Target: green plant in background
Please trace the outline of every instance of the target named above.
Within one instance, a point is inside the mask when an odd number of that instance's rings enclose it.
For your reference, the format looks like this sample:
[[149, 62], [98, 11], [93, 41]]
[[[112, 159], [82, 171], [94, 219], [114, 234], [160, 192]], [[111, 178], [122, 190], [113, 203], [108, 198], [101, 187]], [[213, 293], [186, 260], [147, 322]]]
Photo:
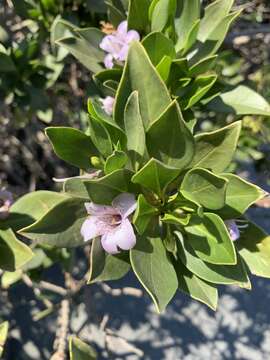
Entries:
[[[62, 72], [64, 66], [63, 62], [66, 52], [54, 52], [50, 47], [50, 29], [53, 24], [55, 17], [60, 15], [73, 23], [80, 25], [98, 24], [99, 16], [96, 11], [103, 11], [102, 3], [98, 8], [96, 2], [72, 1], [53, 1], [49, 0], [39, 1], [21, 1], [14, 0], [11, 8], [5, 5], [2, 10], [3, 24], [0, 28], [0, 97], [1, 101], [9, 110], [16, 123], [23, 124], [29, 119], [35, 117], [47, 123], [51, 122], [53, 118], [53, 104], [51, 100], [51, 96], [54, 91], [54, 86]], [[19, 16], [22, 22], [19, 22], [14, 16]], [[11, 24], [7, 25], [7, 19]]]

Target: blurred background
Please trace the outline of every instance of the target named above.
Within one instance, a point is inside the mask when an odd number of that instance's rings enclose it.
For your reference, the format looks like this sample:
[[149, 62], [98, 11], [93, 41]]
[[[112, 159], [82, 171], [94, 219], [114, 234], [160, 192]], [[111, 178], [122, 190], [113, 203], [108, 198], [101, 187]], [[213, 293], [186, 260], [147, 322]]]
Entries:
[[[117, 284], [117, 289], [105, 284], [85, 287], [83, 278], [88, 266], [88, 249], [78, 249], [72, 262], [76, 265], [69, 280], [61, 265], [70, 256], [63, 251], [53, 254], [40, 252], [35, 264], [31, 264], [22, 282], [9, 275], [1, 278], [0, 309], [0, 320], [10, 320], [10, 332], [4, 359], [9, 360], [48, 360], [61, 339], [61, 332], [75, 334], [94, 346], [100, 359], [131, 359], [216, 360], [225, 359], [270, 360], [270, 282], [262, 279], [253, 279], [253, 292], [230, 287], [221, 288], [219, 310], [215, 313], [180, 293], [162, 316], [157, 315], [147, 295], [143, 292], [135, 279], [130, 276]], [[76, 175], [74, 168], [69, 167], [55, 156], [44, 134], [44, 127], [58, 125], [85, 128], [87, 120], [87, 97], [93, 92], [90, 73], [64, 50], [55, 47], [52, 37], [52, 30], [56, 18], [60, 16], [79, 27], [100, 26], [100, 22], [106, 20], [104, 0], [0, 0], [0, 184], [14, 193], [16, 198], [30, 191], [45, 189], [55, 190], [55, 184], [51, 179]], [[237, 0], [235, 6], [244, 5], [244, 10], [241, 16], [234, 24], [220, 53], [217, 69], [223, 81], [233, 85], [244, 83], [257, 90], [270, 102], [270, 0]], [[233, 170], [270, 191], [270, 119], [259, 116], [245, 116], [238, 150], [233, 165]], [[206, 111], [198, 110], [200, 129], [207, 131], [222, 123], [236, 120], [232, 115], [228, 116]], [[269, 202], [263, 201], [251, 210], [249, 216], [270, 232]], [[62, 303], [67, 299], [62, 286], [68, 282], [75, 288], [67, 303]], [[44, 304], [47, 300], [56, 304], [51, 314], [44, 313]], [[60, 288], [46, 289], [47, 283], [56, 284]], [[44, 282], [43, 287], [35, 286], [35, 280]]]

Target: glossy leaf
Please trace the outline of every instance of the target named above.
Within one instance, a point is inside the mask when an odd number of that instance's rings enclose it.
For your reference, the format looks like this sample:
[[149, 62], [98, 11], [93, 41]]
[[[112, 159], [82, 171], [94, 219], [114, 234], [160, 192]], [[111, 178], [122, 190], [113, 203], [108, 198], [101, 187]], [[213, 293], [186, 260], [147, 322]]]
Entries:
[[270, 236], [265, 233], [261, 228], [250, 222], [249, 221], [248, 226], [245, 230], [241, 235], [240, 239], [236, 243], [239, 252], [243, 258], [247, 265], [250, 271], [253, 275], [270, 278]]
[[220, 209], [224, 206], [225, 202], [226, 187], [228, 182], [225, 178], [215, 175], [209, 171], [204, 169], [196, 168], [189, 171], [185, 176], [181, 185], [180, 190], [182, 194], [185, 198], [198, 204], [208, 209], [215, 210]]
[[189, 242], [197, 256], [201, 258], [202, 260], [213, 264], [230, 265], [236, 264], [236, 256], [235, 249], [227, 229], [223, 221], [218, 215], [210, 213], [205, 213], [202, 218], [195, 215], [192, 216], [190, 222], [185, 228]]
[[159, 31], [159, 32], [163, 31], [167, 24], [170, 18], [173, 16], [176, 9], [176, 0], [159, 0], [156, 4], [153, 10], [151, 20], [151, 30], [154, 31]]
[[90, 273], [88, 283], [89, 284], [106, 281], [117, 280], [121, 278], [127, 274], [130, 269], [129, 258], [127, 252], [123, 252], [118, 255], [113, 255], [107, 254], [104, 250], [101, 245], [101, 240], [98, 238], [92, 241], [91, 251], [90, 258]]
[[145, 152], [145, 133], [143, 123], [140, 112], [138, 92], [134, 91], [130, 96], [127, 102], [124, 113], [124, 119], [125, 131], [127, 139], [127, 149], [132, 162], [135, 165], [140, 163], [143, 156]]
[[150, 0], [130, 0], [129, 2], [128, 17], [128, 25], [129, 29], [134, 29], [138, 31], [142, 31], [146, 32], [147, 29], [149, 24], [148, 11], [150, 3]]
[[220, 94], [219, 96], [214, 98], [207, 106], [212, 109], [219, 112], [230, 113], [241, 115], [257, 115], [270, 116], [270, 106], [268, 102], [260, 95], [255, 91], [243, 85], [240, 85], [232, 90], [227, 91]]
[[234, 2], [234, 0], [217, 0], [212, 3], [205, 8], [205, 13], [203, 18], [201, 21], [200, 30], [198, 36], [199, 41], [204, 42], [211, 37], [212, 33], [214, 33], [219, 26], [222, 21], [229, 13], [231, 9]]
[[102, 204], [111, 204], [112, 200], [118, 195], [123, 192], [129, 192], [130, 186], [130, 180], [133, 174], [129, 170], [121, 169], [122, 170], [117, 170], [103, 177], [97, 179], [87, 180], [84, 181], [84, 184], [91, 200], [95, 203]]
[[142, 194], [140, 194], [137, 200], [137, 207], [133, 217], [133, 223], [135, 226], [139, 234], [142, 235], [146, 230], [153, 217], [154, 216], [158, 214], [158, 210], [156, 208], [149, 204], [145, 198]]
[[22, 242], [17, 239], [12, 229], [8, 228], [6, 229], [0, 229], [0, 269], [8, 271], [16, 271], [28, 262], [33, 257], [33, 253], [31, 249], [26, 245]]
[[215, 172], [219, 173], [224, 171], [228, 166], [231, 162], [235, 152], [239, 137], [241, 129], [241, 122], [239, 121], [220, 129], [212, 132], [200, 134], [195, 137], [196, 148], [195, 155], [192, 162], [191, 167], [204, 167], [210, 169]]
[[103, 156], [108, 157], [112, 152], [112, 145], [111, 141], [110, 136], [106, 128], [99, 121], [92, 117], [90, 117], [89, 120], [89, 134], [92, 141], [94, 145]]
[[250, 206], [265, 196], [265, 192], [257, 186], [243, 179], [238, 176], [231, 174], [222, 174], [222, 177], [226, 178], [228, 181], [226, 193], [225, 207], [219, 211], [222, 217], [229, 219], [236, 218], [244, 214]]
[[78, 338], [72, 335], [69, 339], [69, 354], [70, 360], [96, 360], [98, 356], [94, 348], [84, 342]]
[[64, 193], [71, 196], [84, 199], [88, 199], [89, 201], [89, 196], [83, 181], [86, 179], [80, 178], [75, 178], [77, 177], [66, 180], [64, 183], [63, 188]]
[[179, 0], [178, 3], [178, 9], [179, 15], [177, 14], [175, 21], [175, 29], [178, 37], [177, 41], [176, 46], [177, 51], [184, 49], [186, 47], [189, 36], [193, 28], [195, 23], [199, 20], [200, 16], [200, 0], [191, 0], [187, 1], [183, 0]]
[[250, 285], [249, 279], [244, 266], [240, 257], [238, 257], [236, 265], [217, 265], [206, 263], [195, 255], [194, 251], [188, 241], [184, 241], [181, 233], [176, 232], [176, 236], [178, 237], [180, 246], [178, 253], [183, 263], [188, 269], [190, 271], [202, 279], [211, 283], [220, 284], [236, 284], [240, 286], [246, 287]]
[[217, 59], [217, 55], [213, 55], [203, 59], [197, 63], [190, 67], [189, 72], [189, 76], [194, 76], [192, 77], [198, 76], [212, 69], [215, 64]]
[[175, 58], [176, 54], [173, 42], [163, 34], [159, 32], [152, 32], [143, 39], [142, 44], [146, 50], [149, 57], [153, 65], [157, 66], [163, 58], [164, 56], [168, 56], [172, 58], [173, 59]]
[[75, 247], [83, 244], [84, 242], [83, 238], [80, 233], [80, 231], [83, 221], [87, 218], [87, 213], [84, 205], [85, 199], [67, 198], [52, 208], [41, 218], [31, 225], [20, 230], [19, 233], [28, 238], [36, 242], [56, 247]]
[[162, 312], [173, 297], [178, 287], [178, 282], [175, 270], [166, 252], [165, 248], [161, 239], [157, 238], [139, 238], [136, 245], [130, 252], [131, 265], [134, 272], [138, 279], [151, 297], [155, 304], [158, 312]]
[[[207, 35], [207, 39], [204, 41], [199, 40], [197, 47], [191, 60], [192, 64], [194, 64], [201, 60], [201, 59], [215, 54], [222, 44], [231, 25], [234, 20], [241, 14], [242, 10], [238, 10], [226, 16], [222, 19], [211, 33]], [[206, 27], [210, 25], [207, 23]], [[223, 0], [220, 0], [221, 4]], [[215, 19], [215, 16], [212, 17]], [[208, 28], [211, 29], [211, 27]], [[231, 1], [233, 0], [228, 0]]]
[[83, 169], [88, 169], [90, 166], [90, 158], [98, 153], [92, 142], [91, 138], [80, 131], [76, 129], [65, 127], [51, 127], [46, 129], [46, 134], [51, 142], [56, 155], [62, 159], [70, 164]]
[[179, 175], [180, 171], [176, 168], [172, 168], [164, 164], [157, 160], [152, 158], [148, 161], [146, 165], [137, 172], [132, 178], [132, 182], [136, 184], [140, 184], [141, 186], [146, 188], [152, 191], [158, 195], [163, 198], [165, 192], [168, 185]]
[[161, 79], [151, 62], [145, 50], [141, 44], [137, 42], [133, 42], [130, 47], [122, 78], [117, 92], [114, 115], [116, 123], [120, 125], [123, 129], [123, 114], [128, 98], [133, 91], [138, 91], [139, 95], [140, 110], [143, 122], [146, 129], [153, 123], [168, 106], [171, 102], [170, 95], [164, 83]]
[[168, 78], [169, 78], [172, 61], [171, 57], [165, 55], [157, 66], [156, 68], [159, 74], [164, 82], [167, 82]]
[[181, 113], [181, 111], [176, 101], [173, 101], [170, 105], [156, 121], [152, 124], [147, 133], [147, 146], [149, 154], [155, 158], [161, 161], [165, 164], [182, 170], [191, 162], [194, 154], [194, 142], [193, 137], [186, 125]]
[[65, 48], [79, 61], [89, 70], [94, 73], [101, 71], [103, 69], [102, 65], [105, 55], [105, 54], [99, 47], [100, 42], [101, 42], [104, 35], [99, 29], [92, 28], [77, 30], [79, 37], [74, 37], [76, 36], [63, 38], [56, 41], [57, 44]]
[[189, 109], [202, 99], [205, 94], [210, 90], [215, 83], [217, 79], [217, 75], [201, 75], [196, 78], [187, 88], [187, 90], [180, 88], [180, 91], [177, 91], [176, 94], [179, 95], [179, 100], [181, 107], [185, 110]]
[[27, 194], [18, 199], [11, 207], [9, 217], [5, 220], [1, 221], [1, 226], [6, 228], [10, 227], [16, 231], [24, 227], [28, 226], [37, 220], [44, 215], [47, 211], [58, 203], [64, 200], [67, 197], [63, 194], [50, 191], [36, 191]]
[[192, 298], [196, 300], [200, 301], [208, 306], [213, 310], [216, 310], [217, 306], [218, 298], [218, 292], [216, 287], [209, 283], [201, 279], [191, 272], [182, 264], [179, 259], [175, 264], [175, 269], [178, 277], [179, 289], [186, 294]]
[[115, 150], [106, 160], [104, 170], [105, 170], [105, 174], [109, 174], [117, 170], [124, 168], [128, 161], [128, 157], [127, 156], [124, 152]]

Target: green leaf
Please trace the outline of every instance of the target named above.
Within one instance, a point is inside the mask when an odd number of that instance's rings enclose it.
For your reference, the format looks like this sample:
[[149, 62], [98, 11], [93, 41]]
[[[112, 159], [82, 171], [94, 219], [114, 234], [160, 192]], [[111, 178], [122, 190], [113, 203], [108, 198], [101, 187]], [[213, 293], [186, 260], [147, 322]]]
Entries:
[[104, 170], [105, 170], [105, 174], [109, 174], [115, 171], [115, 170], [119, 170], [123, 168], [127, 163], [128, 162], [128, 158], [126, 154], [124, 152], [115, 150], [106, 160]]
[[176, 0], [159, 0], [156, 4], [153, 10], [151, 20], [151, 30], [153, 31], [157, 31], [162, 32], [166, 26], [171, 17], [174, 15], [176, 8]]
[[176, 101], [173, 101], [170, 105], [162, 114], [151, 126], [148, 131], [146, 136], [147, 142], [147, 147], [150, 155], [168, 165], [182, 170], [191, 162], [194, 154], [194, 142], [193, 137], [186, 125], [181, 113], [181, 111]]
[[240, 257], [238, 255], [237, 264], [235, 265], [216, 265], [203, 262], [204, 261], [197, 257], [188, 241], [184, 240], [181, 233], [175, 232], [176, 235], [180, 241], [179, 242], [180, 247], [178, 253], [182, 262], [188, 269], [190, 271], [202, 279], [211, 283], [220, 284], [236, 284], [240, 286], [249, 286], [250, 282], [244, 266]]
[[174, 214], [165, 214], [161, 219], [163, 223], [178, 225], [183, 226], [187, 226], [190, 220], [191, 216], [191, 214], [182, 213], [178, 214], [177, 212], [174, 212]]
[[165, 55], [160, 62], [156, 67], [157, 70], [163, 81], [167, 82], [168, 79], [170, 75], [170, 72], [172, 61], [171, 57]]
[[53, 207], [41, 218], [31, 225], [20, 230], [19, 233], [28, 238], [39, 243], [56, 247], [76, 247], [84, 244], [84, 240], [80, 233], [80, 230], [83, 222], [87, 216], [86, 208], [84, 207], [85, 199], [67, 198]]
[[196, 24], [200, 18], [200, 0], [191, 0], [187, 1], [183, 0], [179, 0], [178, 3], [178, 13], [175, 19], [175, 30], [178, 37], [176, 45], [176, 50], [179, 51], [185, 48], [189, 37], [191, 32], [194, 27], [194, 24]]
[[[235, 19], [241, 14], [242, 10], [237, 11], [233, 12], [225, 17], [220, 21], [218, 25], [211, 33], [207, 35], [207, 39], [204, 41], [199, 40], [197, 47], [194, 51], [194, 55], [191, 59], [191, 63], [194, 64], [201, 60], [201, 59], [215, 54], [222, 44], [225, 38], [230, 26]], [[223, 0], [220, 0], [221, 4]], [[212, 17], [215, 18], [215, 16]], [[205, 25], [208, 26], [208, 24]], [[211, 29], [211, 27], [208, 28]], [[228, 0], [231, 1], [233, 0]]]
[[255, 91], [243, 85], [240, 85], [232, 90], [227, 91], [222, 93], [217, 97], [216, 97], [206, 106], [218, 112], [231, 113], [238, 115], [255, 115], [270, 116], [270, 106], [268, 102], [260, 95]]
[[94, 349], [94, 348], [82, 341], [78, 338], [72, 335], [69, 339], [69, 352], [70, 360], [96, 360], [98, 355]]
[[17, 71], [16, 67], [13, 61], [10, 56], [0, 51], [0, 73], [12, 73]]
[[113, 24], [114, 27], [117, 27], [122, 21], [126, 20], [126, 16], [124, 12], [123, 12], [115, 6], [110, 2], [109, 1], [105, 1], [106, 4], [108, 8], [108, 14], [109, 22]]
[[142, 120], [140, 112], [138, 92], [134, 91], [130, 96], [128, 100], [125, 108], [124, 117], [125, 131], [127, 138], [127, 150], [129, 151], [129, 155], [133, 163], [136, 167], [137, 162], [139, 165], [145, 152], [145, 134]]
[[128, 98], [133, 91], [138, 91], [139, 95], [140, 109], [143, 122], [145, 128], [148, 128], [160, 115], [168, 106], [171, 102], [170, 95], [166, 86], [156, 71], [149, 58], [145, 50], [141, 44], [137, 42], [133, 42], [130, 47], [122, 78], [116, 96], [115, 111], [114, 115], [116, 123], [123, 128], [123, 114]]
[[122, 69], [116, 68], [112, 68], [114, 69], [108, 69], [101, 71], [98, 73], [93, 75], [93, 79], [98, 86], [98, 87], [103, 88], [104, 92], [108, 92], [108, 89], [113, 91], [113, 94], [112, 91], [109, 91], [109, 95], [114, 95], [115, 91], [115, 88], [111, 86], [113, 85], [111, 84], [117, 84], [117, 88], [118, 87], [121, 77], [122, 73]]
[[108, 157], [112, 152], [112, 145], [109, 133], [108, 132], [101, 122], [100, 122], [93, 117], [89, 117], [89, 134], [92, 141], [94, 145], [103, 156]]
[[101, 124], [105, 127], [109, 133], [113, 143], [116, 144], [119, 140], [122, 144], [123, 143], [125, 142], [124, 137], [125, 139], [125, 135], [122, 129], [117, 125], [112, 117], [105, 113], [105, 112], [102, 108], [100, 102], [95, 101], [91, 101], [89, 98], [88, 103], [88, 109], [90, 116], [101, 122]]
[[163, 198], [165, 192], [168, 185], [180, 174], [180, 170], [168, 166], [153, 158], [148, 161], [146, 165], [137, 172], [131, 179], [133, 183], [138, 184], [152, 191], [158, 195]]
[[175, 269], [177, 274], [179, 286], [180, 290], [194, 299], [200, 301], [208, 306], [213, 310], [216, 310], [217, 306], [218, 298], [218, 292], [216, 287], [209, 283], [201, 279], [187, 269], [185, 267], [179, 259], [175, 264]]
[[18, 240], [12, 230], [13, 229], [0, 229], [0, 269], [8, 271], [16, 271], [27, 263], [33, 257], [33, 253], [31, 249], [26, 245], [22, 242]]
[[5, 344], [7, 340], [8, 335], [9, 325], [8, 321], [6, 321], [0, 324], [0, 356], [2, 357], [4, 349]]
[[180, 91], [175, 92], [179, 96], [179, 100], [181, 107], [185, 110], [189, 109], [202, 99], [205, 94], [210, 90], [215, 83], [217, 79], [217, 75], [199, 75], [186, 89], [180, 88]]
[[83, 181], [86, 179], [80, 178], [77, 177], [66, 180], [64, 183], [63, 188], [64, 193], [73, 197], [75, 197], [89, 200], [89, 196]]
[[198, 36], [199, 41], [204, 42], [208, 39], [212, 37], [211, 36], [216, 30], [220, 25], [222, 21], [229, 13], [231, 9], [234, 2], [234, 0], [219, 0], [215, 1], [205, 8], [205, 13], [203, 18], [201, 21], [200, 30]]
[[51, 208], [58, 203], [64, 200], [67, 197], [63, 194], [50, 191], [35, 191], [27, 194], [18, 199], [11, 207], [9, 217], [5, 220], [1, 222], [1, 227], [10, 227], [16, 231], [24, 227], [28, 226], [37, 220], [41, 217]]
[[101, 42], [104, 35], [100, 30], [93, 28], [86, 29], [76, 30], [80, 37], [80, 38], [72, 36], [63, 38], [56, 41], [57, 44], [64, 47], [66, 49], [79, 61], [89, 70], [94, 73], [101, 71], [103, 69], [102, 64], [104, 60], [105, 54], [99, 47], [100, 42]]
[[146, 50], [149, 57], [154, 66], [158, 65], [165, 55], [170, 57], [173, 59], [175, 58], [176, 54], [173, 42], [169, 39], [163, 34], [159, 32], [153, 32], [149, 34], [142, 40], [142, 44]]
[[150, 0], [130, 0], [129, 2], [128, 15], [128, 28], [130, 29], [134, 29], [138, 31], [142, 31], [146, 32], [147, 29], [149, 24], [148, 13], [149, 6], [150, 4]]
[[101, 178], [96, 179], [86, 180], [84, 182], [86, 189], [92, 202], [99, 204], [111, 204], [112, 200], [118, 195], [123, 192], [133, 192], [130, 184], [130, 180], [133, 174], [128, 170], [122, 168], [121, 170], [117, 170]]
[[100, 239], [95, 238], [92, 243], [90, 258], [90, 273], [88, 283], [89, 284], [106, 281], [119, 280], [127, 274], [130, 269], [129, 258], [127, 252], [123, 252], [118, 255], [111, 255], [106, 253], [102, 247]]
[[198, 21], [195, 21], [187, 37], [186, 42], [183, 49], [183, 54], [186, 54], [188, 51], [194, 44], [196, 42], [199, 29], [200, 25], [200, 20], [196, 20]]
[[154, 207], [148, 203], [144, 196], [140, 194], [137, 200], [137, 207], [133, 217], [133, 223], [135, 226], [139, 234], [142, 235], [146, 230], [153, 217], [154, 216], [158, 214], [158, 210]]
[[242, 256], [250, 271], [253, 275], [270, 278], [270, 236], [265, 233], [262, 229], [253, 223], [249, 222], [247, 227], [243, 233], [241, 233], [241, 237], [236, 241], [236, 245], [241, 256]]
[[82, 132], [76, 129], [65, 127], [48, 127], [45, 131], [50, 141], [57, 156], [70, 164], [75, 166], [87, 170], [90, 166], [90, 160], [91, 156], [97, 155], [97, 151], [92, 142], [90, 137], [86, 135]]
[[138, 239], [136, 246], [130, 252], [131, 265], [134, 272], [138, 279], [151, 297], [156, 306], [158, 312], [162, 312], [173, 297], [178, 287], [177, 277], [173, 266], [166, 252], [165, 248], [161, 239], [157, 238], [145, 238], [147, 237]]
[[199, 168], [195, 168], [190, 170], [185, 176], [181, 185], [180, 191], [185, 198], [198, 204], [208, 209], [215, 210], [220, 209], [224, 206], [225, 202], [226, 187], [228, 182], [227, 179], [213, 174], [209, 171], [204, 169]]
[[217, 55], [213, 55], [199, 61], [199, 62], [190, 67], [189, 72], [189, 76], [195, 77], [204, 73], [212, 69], [215, 64], [217, 59]]
[[231, 219], [236, 218], [244, 214], [250, 206], [265, 196], [265, 192], [257, 186], [248, 182], [245, 180], [235, 175], [231, 174], [222, 174], [222, 177], [226, 178], [228, 181], [226, 193], [225, 206], [222, 210], [221, 208], [218, 213], [221, 214], [222, 218]]
[[235, 152], [239, 137], [241, 129], [241, 121], [238, 121], [223, 128], [212, 132], [200, 134], [195, 137], [196, 148], [195, 155], [192, 162], [191, 167], [204, 167], [210, 169], [214, 172], [220, 173], [224, 171], [228, 166], [231, 162]]
[[213, 264], [230, 265], [236, 264], [237, 259], [235, 249], [227, 229], [223, 221], [218, 215], [210, 213], [204, 213], [203, 218], [192, 215], [190, 222], [185, 228], [189, 242], [197, 256], [201, 258], [202, 260]]

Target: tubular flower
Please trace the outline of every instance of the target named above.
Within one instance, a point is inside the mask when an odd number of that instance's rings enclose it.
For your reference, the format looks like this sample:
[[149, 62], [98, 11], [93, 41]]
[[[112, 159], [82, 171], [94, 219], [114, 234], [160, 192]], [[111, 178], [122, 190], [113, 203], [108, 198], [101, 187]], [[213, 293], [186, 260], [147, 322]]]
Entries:
[[130, 221], [128, 218], [135, 210], [137, 205], [134, 195], [127, 193], [122, 193], [114, 199], [111, 206], [98, 205], [93, 203], [85, 203], [86, 210], [90, 216], [85, 220], [81, 228], [81, 234], [86, 242], [96, 237], [101, 236], [101, 244], [105, 251], [111, 254], [115, 254], [119, 253], [119, 248], [123, 250], [128, 250], [134, 247], [136, 243], [136, 237]]
[[130, 43], [133, 41], [140, 41], [140, 36], [138, 32], [134, 30], [128, 30], [128, 25], [127, 21], [122, 21], [119, 25], [116, 31], [112, 34], [104, 37], [100, 44], [101, 49], [108, 53], [105, 57], [104, 62], [105, 67], [109, 69], [113, 68], [114, 64], [114, 60], [122, 62], [126, 60]]
[[113, 111], [114, 104], [115, 100], [116, 99], [110, 96], [105, 97], [107, 98], [101, 99], [100, 100], [102, 104], [102, 109], [110, 116], [112, 115]]
[[9, 210], [13, 202], [13, 194], [6, 190], [0, 190], [0, 219], [2, 219], [2, 220], [7, 218], [9, 214]]

